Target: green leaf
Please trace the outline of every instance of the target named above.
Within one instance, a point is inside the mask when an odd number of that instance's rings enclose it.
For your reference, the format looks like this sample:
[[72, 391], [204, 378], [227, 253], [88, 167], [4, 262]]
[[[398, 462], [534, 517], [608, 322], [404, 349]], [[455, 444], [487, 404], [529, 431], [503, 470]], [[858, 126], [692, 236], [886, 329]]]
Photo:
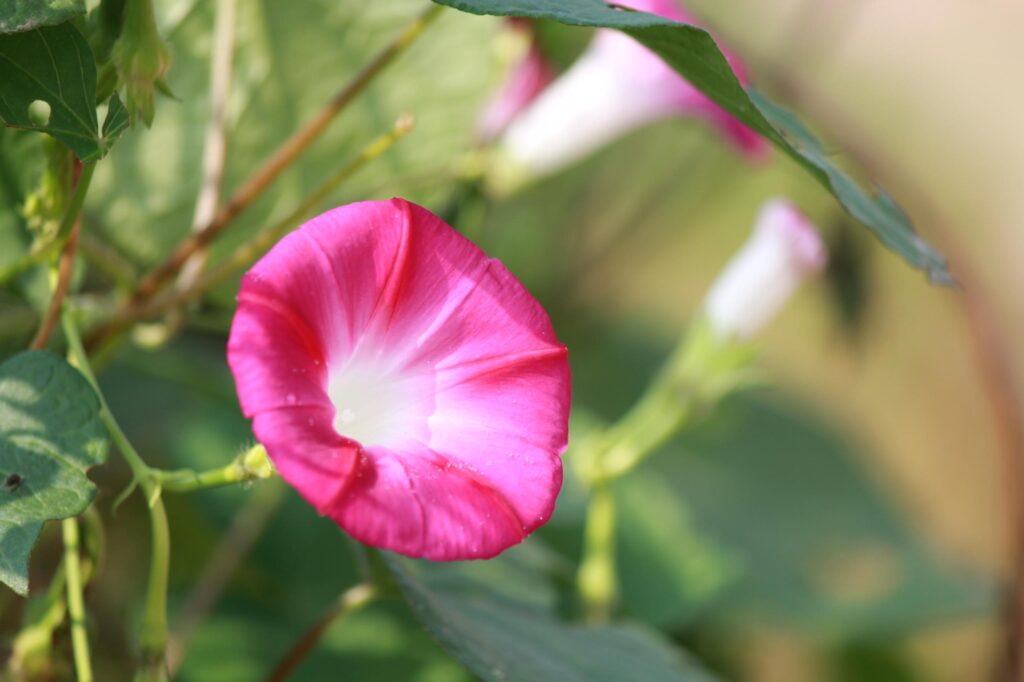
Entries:
[[38, 27], [58, 24], [86, 12], [85, 0], [5, 0], [0, 7], [0, 34], [28, 31]]
[[664, 478], [639, 470], [616, 482], [614, 489], [618, 514], [616, 530], [617, 563], [623, 602], [633, 615], [653, 624], [666, 628], [690, 622], [709, 611], [743, 574], [746, 567], [735, 553], [714, 542], [694, 523], [693, 514]]
[[46, 351], [30, 351], [18, 354], [0, 365], [0, 580], [22, 595], [28, 592], [28, 557], [45, 521], [73, 516], [82, 512], [95, 496], [95, 488], [86, 475], [88, 469], [105, 461], [107, 450], [106, 432], [99, 418], [99, 402], [87, 379], [59, 357]]
[[[92, 162], [103, 156], [107, 148], [100, 137], [95, 105], [96, 87], [96, 69], [92, 53], [82, 34], [70, 22], [59, 25], [39, 28], [30, 31], [0, 36], [0, 118], [9, 126], [46, 132], [67, 145], [84, 162]], [[40, 120], [30, 113], [30, 107], [37, 101], [44, 101], [50, 109], [48, 120]]]
[[424, 566], [390, 556], [387, 562], [415, 615], [432, 633], [446, 650], [476, 676], [488, 682], [616, 682], [633, 679], [648, 682], [710, 682], [711, 677], [652, 632], [636, 626], [583, 627], [561, 623], [541, 611], [478, 591], [467, 593], [457, 587], [465, 582], [445, 579], [452, 569]]
[[915, 235], [908, 219], [885, 198], [873, 196], [827, 158], [820, 144], [794, 115], [753, 91], [748, 93], [738, 80], [712, 37], [703, 29], [640, 12], [624, 11], [610, 7], [601, 0], [433, 0], [437, 3], [475, 14], [544, 18], [571, 25], [619, 29], [644, 44], [697, 88], [727, 111], [772, 142], [804, 167], [835, 196], [846, 210], [875, 234], [884, 245], [927, 274], [931, 281], [942, 284], [953, 283], [944, 258], [939, 252]]
[[111, 146], [129, 126], [130, 120], [128, 112], [117, 93], [113, 93], [109, 101], [107, 113], [103, 123], [102, 132], [103, 138], [107, 147]]

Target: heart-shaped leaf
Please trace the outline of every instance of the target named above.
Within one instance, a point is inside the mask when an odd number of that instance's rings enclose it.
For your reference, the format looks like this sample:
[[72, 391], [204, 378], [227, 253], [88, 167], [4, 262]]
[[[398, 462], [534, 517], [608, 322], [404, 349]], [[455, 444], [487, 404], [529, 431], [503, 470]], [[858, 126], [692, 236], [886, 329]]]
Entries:
[[[84, 37], [72, 24], [68, 22], [54, 26], [47, 26], [24, 32], [0, 35], [0, 117], [9, 126], [46, 132], [65, 144], [84, 162], [92, 162], [103, 156], [108, 146], [100, 134], [96, 110], [96, 67], [92, 53]], [[36, 102], [42, 101], [49, 107], [49, 112], [30, 112]]]
[[45, 351], [31, 351], [18, 354], [0, 365], [0, 580], [20, 594], [28, 594], [28, 557], [45, 521], [70, 517], [81, 513], [93, 499], [96, 489], [86, 475], [88, 468], [105, 462], [108, 446], [104, 426], [99, 418], [100, 408], [99, 400], [87, 380], [59, 356]]

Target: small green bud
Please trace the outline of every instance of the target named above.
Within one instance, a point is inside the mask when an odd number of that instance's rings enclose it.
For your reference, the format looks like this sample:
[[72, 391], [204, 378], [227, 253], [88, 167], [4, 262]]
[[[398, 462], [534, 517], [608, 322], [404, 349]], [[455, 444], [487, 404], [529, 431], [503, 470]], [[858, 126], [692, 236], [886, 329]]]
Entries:
[[73, 156], [65, 145], [49, 137], [42, 137], [42, 141], [45, 163], [38, 187], [26, 197], [22, 212], [28, 227], [38, 239], [47, 239], [56, 234], [71, 197], [71, 181], [73, 169]]
[[152, 0], [128, 0], [125, 6], [124, 21], [121, 33], [111, 53], [111, 58], [119, 77], [125, 88], [125, 100], [132, 124], [138, 115], [147, 127], [151, 126], [154, 115], [154, 89], [166, 87], [162, 80], [169, 68], [171, 60], [169, 48], [157, 31]]
[[240, 456], [241, 463], [243, 470], [253, 478], [262, 479], [270, 478], [277, 473], [266, 452], [264, 446], [257, 444], [248, 450]]

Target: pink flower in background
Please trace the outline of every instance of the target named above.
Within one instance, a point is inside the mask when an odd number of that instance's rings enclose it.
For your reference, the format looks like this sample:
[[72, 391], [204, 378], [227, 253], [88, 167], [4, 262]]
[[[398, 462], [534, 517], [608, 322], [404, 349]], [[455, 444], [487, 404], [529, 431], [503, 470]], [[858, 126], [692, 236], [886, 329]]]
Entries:
[[718, 335], [729, 338], [748, 339], [774, 317], [807, 277], [821, 271], [827, 263], [827, 251], [813, 224], [790, 202], [779, 198], [766, 203], [761, 209], [751, 236], [715, 281], [705, 301], [705, 309], [713, 329]]
[[533, 33], [532, 23], [527, 20], [519, 18], [511, 18], [505, 23], [517, 32], [523, 34], [528, 43], [525, 54], [519, 62], [511, 69], [505, 82], [499, 91], [493, 96], [485, 107], [477, 123], [477, 135], [480, 142], [489, 142], [500, 136], [515, 117], [531, 104], [536, 97], [552, 82], [556, 74], [555, 70], [547, 61]]
[[[619, 31], [603, 29], [597, 31], [593, 42], [574, 64], [542, 93], [509, 127], [502, 140], [502, 147], [511, 158], [531, 172], [539, 174], [552, 172], [582, 158], [622, 134], [657, 120], [679, 116], [700, 118], [708, 122], [745, 155], [756, 158], [766, 152], [767, 144], [760, 136], [715, 104], [644, 46]], [[686, 23], [694, 23], [673, 0], [627, 0], [616, 4]], [[726, 55], [742, 82], [746, 79], [737, 60]]]
[[400, 199], [352, 204], [322, 214], [282, 240], [244, 276], [227, 351], [244, 415], [253, 419], [253, 431], [282, 475], [311, 504], [359, 541], [411, 556], [447, 560], [490, 557], [519, 542], [550, 517], [562, 478], [560, 455], [566, 447], [570, 392], [567, 351], [556, 338], [544, 309], [506, 269], [427, 210]]

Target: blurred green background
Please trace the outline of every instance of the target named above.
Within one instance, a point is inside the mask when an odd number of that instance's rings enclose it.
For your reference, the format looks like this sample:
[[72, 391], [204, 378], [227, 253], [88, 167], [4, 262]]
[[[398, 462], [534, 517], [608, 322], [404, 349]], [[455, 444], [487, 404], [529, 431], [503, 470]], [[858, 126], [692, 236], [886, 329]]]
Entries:
[[[844, 218], [833, 199], [780, 153], [751, 167], [696, 121], [666, 121], [619, 140], [584, 163], [500, 201], [473, 194], [459, 178], [478, 110], [502, 77], [498, 20], [447, 11], [218, 242], [211, 257], [217, 260], [291, 207], [406, 110], [416, 115], [416, 130], [322, 205], [401, 195], [439, 212], [505, 263], [544, 302], [570, 355], [574, 385], [574, 441], [596, 422], [614, 420], [630, 405], [686, 327], [715, 274], [746, 237], [760, 202], [778, 194], [794, 199], [820, 226], [833, 248], [830, 273], [807, 286], [763, 336], [764, 387], [730, 400], [700, 427], [686, 432], [615, 489], [623, 512], [618, 537], [623, 615], [661, 630], [727, 679], [763, 682], [959, 680], [984, 678], [1000, 656], [998, 587], [1008, 574], [1010, 550], [999, 429], [979, 368], [961, 292], [935, 288]], [[1022, 58], [1015, 33], [1024, 11], [1008, 3], [909, 2], [700, 0], [691, 6], [751, 66], [752, 82], [792, 106], [906, 208], [923, 235], [946, 250], [969, 293], [992, 304], [1005, 347], [1014, 350], [1024, 330], [1018, 305], [1021, 142], [1013, 127], [1024, 99], [1010, 83]], [[171, 626], [239, 508], [267, 511], [269, 525], [192, 642], [179, 679], [228, 681], [258, 679], [357, 575], [348, 539], [288, 490], [269, 484], [167, 499], [172, 527]], [[241, 0], [238, 17], [225, 188], [235, 188], [275, 145], [311, 115], [425, 3], [417, 1]], [[98, 170], [85, 212], [86, 229], [110, 245], [131, 272], [157, 263], [187, 232], [198, 191], [214, 3], [160, 0], [159, 23], [175, 54], [168, 81], [178, 100], [160, 98], [154, 128], [128, 133]], [[115, 413], [146, 460], [163, 467], [209, 467], [224, 463], [251, 440], [223, 356], [236, 285], [234, 281], [211, 294], [185, 333], [162, 350], [131, 348], [115, 358], [100, 378]], [[398, 602], [378, 604], [332, 629], [295, 679], [447, 681], [469, 679]], [[108, 557], [89, 593], [99, 680], [125, 680], [149, 543], [137, 495], [114, 516], [109, 505], [128, 477], [115, 458], [99, 473], [100, 509], [108, 523]], [[571, 580], [580, 545], [583, 495], [570, 476], [553, 521], [530, 541], [494, 562], [455, 569], [571, 614]], [[0, 299], [5, 351], [23, 346], [36, 318], [16, 300], [41, 284], [25, 277]], [[32, 159], [39, 139], [1, 130], [6, 167]], [[25, 245], [15, 212], [0, 213], [1, 259], [14, 258]], [[51, 531], [33, 555], [33, 580], [46, 584], [60, 543]], [[0, 633], [13, 633], [23, 606], [0, 590]], [[578, 29], [550, 29], [569, 45], [585, 36]], [[83, 296], [103, 278], [84, 272]]]

